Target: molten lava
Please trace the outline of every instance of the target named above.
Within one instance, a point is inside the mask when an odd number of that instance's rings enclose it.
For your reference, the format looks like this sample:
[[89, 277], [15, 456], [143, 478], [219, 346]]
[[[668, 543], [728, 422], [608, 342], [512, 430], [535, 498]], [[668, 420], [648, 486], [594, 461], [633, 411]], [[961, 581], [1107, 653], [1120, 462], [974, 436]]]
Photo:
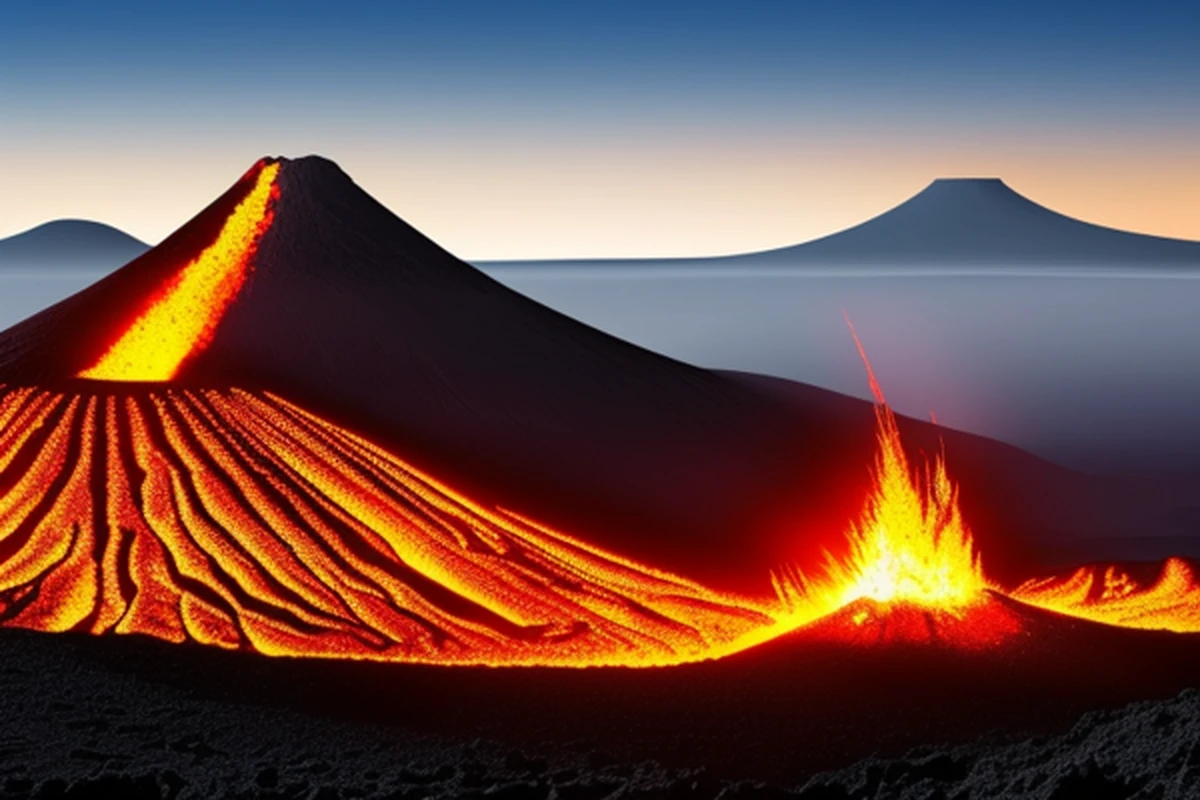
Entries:
[[246, 280], [259, 241], [273, 222], [272, 202], [279, 196], [276, 180], [280, 167], [278, 163], [260, 164], [254, 186], [226, 220], [215, 241], [181, 269], [172, 280], [159, 290], [94, 365], [80, 372], [80, 378], [113, 381], [163, 382], [173, 379], [187, 360], [202, 351], [210, 342], [227, 307], [234, 301]]
[[[854, 328], [847, 319], [876, 401], [877, 453], [871, 490], [860, 522], [851, 523], [846, 556], [827, 555], [822, 577], [810, 580], [795, 568], [775, 576], [774, 584], [784, 610], [775, 614], [780, 630], [812, 625], [817, 634], [863, 644], [891, 640], [939, 642], [957, 646], [977, 647], [998, 644], [1020, 630], [1019, 617], [995, 599], [1004, 591], [987, 580], [942, 456], [920, 473], [910, 469], [896, 423]], [[1006, 596], [1027, 605], [1114, 626], [1200, 633], [1200, 579], [1185, 561], [1169, 558], [1154, 581], [1143, 585], [1118, 567], [1084, 567], [1069, 575], [1030, 580]]]
[[[894, 414], [888, 406], [853, 325], [849, 326], [864, 364], [875, 401], [878, 447], [871, 489], [861, 520], [850, 525], [847, 554], [839, 558], [827, 553], [823, 576], [809, 580], [795, 569], [776, 577], [775, 585], [794, 627], [847, 608], [855, 609], [844, 618], [860, 627], [901, 611], [900, 616], [919, 616], [932, 624], [947, 616], [960, 619], [971, 609], [987, 600], [989, 588], [970, 532], [959, 509], [956, 490], [950, 480], [942, 456], [920, 473], [913, 471], [905, 454]], [[890, 627], [898, 631], [925, 632], [925, 624], [904, 624], [895, 616]]]
[[739, 637], [770, 622], [761, 609], [669, 574], [630, 562], [508, 513], [483, 508], [369, 442], [276, 397], [237, 391], [101, 391], [71, 396], [26, 388], [3, 391], [0, 401], [0, 593], [0, 622], [39, 630], [132, 633], [279, 655], [384, 659], [446, 664], [645, 665], [677, 663], [728, 651]]
[[1084, 567], [1065, 577], [1052, 577], [1028, 581], [1012, 592], [1011, 596], [1023, 603], [1079, 618], [1122, 627], [1168, 630], [1178, 632], [1200, 632], [1200, 581], [1195, 570], [1180, 558], [1169, 558], [1161, 566], [1157, 576], [1152, 582], [1142, 584], [1118, 566], [1098, 567]]

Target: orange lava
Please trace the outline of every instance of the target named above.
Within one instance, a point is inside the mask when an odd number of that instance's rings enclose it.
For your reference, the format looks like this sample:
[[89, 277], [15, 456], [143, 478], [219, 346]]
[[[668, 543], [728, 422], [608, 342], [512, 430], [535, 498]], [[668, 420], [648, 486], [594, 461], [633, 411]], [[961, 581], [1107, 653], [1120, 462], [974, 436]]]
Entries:
[[1143, 586], [1118, 567], [1083, 567], [1070, 575], [1031, 580], [1009, 593], [988, 581], [941, 454], [921, 472], [913, 472], [903, 449], [898, 429], [856, 332], [847, 318], [875, 399], [878, 447], [872, 487], [860, 522], [851, 523], [846, 557], [827, 556], [822, 575], [812, 579], [792, 568], [773, 576], [782, 611], [777, 611], [775, 632], [758, 634], [764, 640], [791, 629], [810, 626], [819, 634], [861, 644], [895, 640], [933, 642], [970, 648], [997, 645], [1021, 630], [1020, 619], [996, 598], [1003, 594], [1019, 603], [1113, 626], [1200, 633], [1200, 580], [1189, 564], [1178, 558], [1167, 559], [1155, 581]]
[[[827, 555], [822, 574], [812, 579], [793, 569], [776, 576], [775, 587], [787, 611], [782, 616], [784, 626], [798, 627], [852, 606], [857, 610], [843, 619], [853, 626], [881, 623], [895, 610], [898, 618], [921, 619], [932, 625], [961, 621], [970, 610], [986, 602], [990, 585], [985, 578], [974, 542], [960, 511], [955, 490], [941, 456], [919, 473], [912, 469], [903, 447], [895, 418], [886, 401], [852, 324], [850, 329], [865, 366], [875, 400], [878, 450], [872, 476], [872, 488], [860, 521], [851, 523], [846, 557]], [[924, 624], [892, 624], [896, 631], [911, 630], [923, 635]], [[995, 640], [995, 626], [989, 625], [983, 641]], [[970, 632], [973, 626], [954, 624], [953, 629]], [[977, 644], [975, 635], [953, 637]]]
[[1051, 577], [1029, 581], [1012, 592], [1012, 597], [1026, 604], [1084, 619], [1123, 627], [1166, 630], [1184, 633], [1200, 632], [1200, 581], [1194, 569], [1180, 558], [1169, 558], [1162, 564], [1153, 583], [1141, 584], [1118, 566], [1084, 567], [1065, 577]]
[[107, 381], [164, 382], [173, 379], [187, 360], [205, 349], [211, 340], [226, 309], [236, 298], [246, 279], [259, 241], [273, 221], [272, 205], [279, 192], [276, 179], [281, 165], [272, 162], [260, 168], [253, 188], [228, 217], [215, 241], [181, 269], [148, 303], [94, 365], [80, 372], [78, 377]]
[[770, 623], [764, 608], [602, 551], [505, 511], [484, 508], [366, 440], [274, 396], [243, 392], [164, 389], [68, 395], [20, 387], [0, 394], [0, 526], [0, 623], [46, 631], [134, 633], [282, 656], [319, 656], [451, 664], [587, 666], [598, 665], [651, 666], [699, 659], [737, 650], [739, 638]]

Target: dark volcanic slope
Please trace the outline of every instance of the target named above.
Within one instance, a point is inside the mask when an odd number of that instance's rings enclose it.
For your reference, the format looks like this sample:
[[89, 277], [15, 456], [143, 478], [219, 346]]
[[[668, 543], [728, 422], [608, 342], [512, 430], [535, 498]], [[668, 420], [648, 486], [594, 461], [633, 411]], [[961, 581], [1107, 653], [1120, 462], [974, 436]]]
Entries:
[[103, 270], [114, 269], [149, 250], [148, 245], [113, 227], [92, 221], [65, 219], [49, 222], [10, 237], [0, 240], [0, 268], [42, 269], [47, 268], [81, 268]]
[[[706, 371], [649, 352], [576, 322], [506, 288], [446, 252], [364, 193], [333, 162], [312, 157], [281, 163], [273, 223], [261, 238], [253, 271], [204, 352], [187, 364], [178, 382], [192, 386], [270, 391], [364, 435], [484, 502], [497, 503], [610, 550], [714, 585], [764, 589], [767, 568], [785, 561], [808, 561], [839, 540], [863, 501], [875, 442], [871, 405], [811, 387]], [[964, 505], [993, 570], [1003, 575], [1027, 553], [1076, 535], [1147, 535], [1175, 506], [1186, 505], [1197, 492], [1134, 488], [1067, 472], [1001, 444], [944, 431], [952, 474], [962, 481]], [[207, 245], [253, 179], [251, 173], [168, 240], [110, 277], [0, 335], [0, 382], [70, 390], [71, 377], [89, 366], [129, 319], [129, 310], [173, 275], [181, 258]], [[924, 423], [902, 423], [909, 445], [936, 451], [942, 432]]]
[[1000, 179], [940, 178], [903, 204], [857, 226], [811, 242], [737, 258], [753, 262], [942, 265], [996, 264], [1005, 265], [1121, 265], [1200, 266], [1200, 242], [1137, 234], [1087, 223], [1052, 211], [1015, 192]]

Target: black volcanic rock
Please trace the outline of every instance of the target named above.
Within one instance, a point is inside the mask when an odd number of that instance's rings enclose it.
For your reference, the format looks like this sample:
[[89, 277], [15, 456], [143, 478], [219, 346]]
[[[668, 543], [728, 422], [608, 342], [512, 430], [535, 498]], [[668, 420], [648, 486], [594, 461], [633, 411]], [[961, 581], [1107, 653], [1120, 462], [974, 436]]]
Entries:
[[[142, 640], [0, 631], [5, 666], [0, 675], [0, 797], [106, 796], [143, 797], [425, 797], [705, 797], [737, 798], [1120, 797], [1192, 798], [1200, 772], [1200, 695], [1193, 689], [1195, 644], [1181, 637], [1049, 623], [1064, 632], [1064, 643], [1041, 639], [1043, 647], [974, 658], [929, 650], [880, 649], [867, 657], [851, 648], [781, 646], [724, 661], [663, 670], [455, 670], [240, 656]], [[1135, 698], [1155, 700], [1120, 708]], [[1037, 649], [1058, 652], [1049, 661]]]
[[9, 268], [32, 269], [61, 268], [103, 270], [113, 269], [141, 255], [149, 249], [148, 245], [111, 226], [84, 220], [64, 219], [49, 222], [10, 237], [0, 240], [0, 270]]
[[[871, 404], [800, 384], [705, 370], [646, 351], [559, 314], [503, 286], [449, 254], [367, 195], [331, 161], [310, 157], [281, 161], [273, 223], [261, 239], [253, 270], [236, 302], [226, 312], [209, 347], [187, 365], [178, 383], [203, 387], [230, 386], [276, 393], [368, 437], [479, 501], [503, 506], [614, 552], [715, 585], [767, 592], [768, 569], [785, 562], [811, 563], [837, 544], [864, 501], [875, 441]], [[1195, 503], [1196, 487], [1133, 486], [1071, 473], [1004, 445], [910, 420], [900, 423], [907, 445], [933, 453], [943, 443], [966, 510], [993, 575], [1015, 578], [1042, 549], [1075, 537], [1144, 535], [1170, 509]], [[196, 252], [209, 244], [253, 179], [253, 171], [157, 247], [93, 286], [0, 334], [0, 383], [65, 388], [99, 355], [136, 308]]]
[[1200, 266], [1200, 242], [1144, 235], [1091, 224], [1057, 213], [1022, 196], [998, 178], [946, 178], [937, 180], [903, 204], [852, 228], [807, 243], [728, 259], [758, 263], [941, 266], [988, 264], [1011, 266], [1077, 265], [1082, 266], [1132, 265], [1165, 266]]

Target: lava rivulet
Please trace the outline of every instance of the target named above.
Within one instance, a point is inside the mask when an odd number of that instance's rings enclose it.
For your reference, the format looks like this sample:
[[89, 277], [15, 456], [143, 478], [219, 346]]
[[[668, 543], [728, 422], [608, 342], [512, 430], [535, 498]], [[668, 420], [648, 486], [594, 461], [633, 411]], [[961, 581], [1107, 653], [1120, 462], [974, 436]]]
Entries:
[[[1019, 629], [1020, 621], [997, 602], [982, 570], [942, 460], [922, 473], [910, 470], [891, 410], [877, 398], [878, 450], [874, 486], [860, 523], [851, 526], [849, 556], [829, 561], [822, 577], [807, 582], [794, 574], [776, 580], [779, 598], [754, 600], [718, 591], [594, 547], [514, 513], [482, 506], [360, 436], [269, 393], [97, 384], [94, 390], [64, 393], [25, 387], [0, 387], [0, 624], [52, 631], [136, 633], [272, 655], [356, 658], [444, 664], [659, 666], [727, 655], [806, 626], [858, 645], [899, 638], [978, 648], [999, 644]], [[1113, 625], [1200, 632], [1200, 581], [1183, 561], [1172, 559], [1152, 585], [1140, 586], [1115, 568], [1029, 582], [1009, 595], [1021, 603]]]
[[675, 663], [727, 652], [741, 636], [770, 622], [763, 610], [674, 576], [619, 558], [509, 513], [485, 509], [354, 434], [272, 396], [236, 391], [106, 391], [70, 396], [27, 388], [6, 390], [0, 400], [0, 617], [4, 624], [50, 631], [141, 633], [176, 642], [190, 641], [275, 655], [348, 657], [451, 664], [648, 665]]
[[79, 373], [81, 378], [112, 381], [163, 382], [174, 378], [185, 361], [204, 349], [212, 338], [224, 311], [235, 298], [245, 282], [258, 242], [273, 222], [272, 204], [279, 192], [276, 180], [280, 167], [279, 163], [264, 163], [257, 166], [257, 175], [252, 189], [226, 220], [215, 241], [184, 266], [167, 285], [161, 288], [95, 364]]
[[1080, 568], [1070, 575], [1031, 580], [1020, 586], [1012, 593], [1012, 597], [1026, 604], [1093, 621], [1125, 627], [1168, 630], [1178, 632], [1200, 632], [1200, 581], [1194, 569], [1180, 558], [1169, 558], [1161, 565], [1156, 578], [1150, 582], [1138, 582], [1126, 571], [1115, 565], [1104, 567], [1093, 566]]

